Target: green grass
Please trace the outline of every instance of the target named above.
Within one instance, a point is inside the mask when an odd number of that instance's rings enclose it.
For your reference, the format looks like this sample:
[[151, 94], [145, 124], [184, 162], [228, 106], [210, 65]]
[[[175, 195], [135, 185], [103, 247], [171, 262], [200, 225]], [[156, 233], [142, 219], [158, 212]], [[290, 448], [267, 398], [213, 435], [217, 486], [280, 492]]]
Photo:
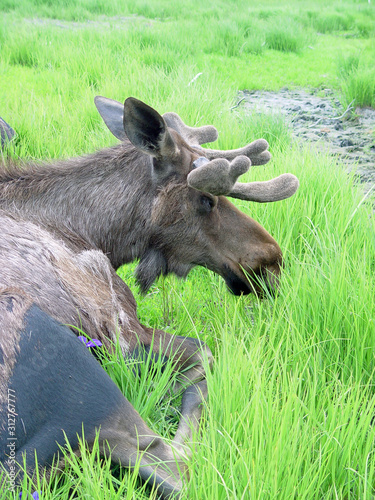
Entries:
[[338, 59], [338, 72], [343, 98], [344, 104], [349, 105], [350, 102], [354, 101], [356, 106], [364, 107], [366, 106], [375, 107], [375, 66], [365, 65], [361, 59], [361, 55], [355, 52], [354, 54], [340, 55]]
[[266, 30], [266, 43], [268, 48], [284, 52], [293, 52], [298, 53], [314, 42], [314, 35], [294, 20], [288, 15], [284, 16], [279, 16], [269, 23]]
[[[290, 132], [279, 115], [260, 115], [231, 107], [238, 101], [237, 90], [245, 89], [277, 90], [285, 86], [332, 87], [345, 104], [356, 98], [356, 104], [374, 105], [374, 36], [375, 6], [366, 1], [263, 3], [236, 1], [202, 3], [189, 0], [178, 6], [165, 0], [157, 2], [52, 1], [2, 0], [0, 28], [0, 113], [19, 134], [8, 154], [37, 158], [65, 157], [82, 154], [115, 143], [93, 106], [93, 97], [98, 94], [123, 101], [129, 94], [142, 99], [160, 111], [177, 111], [189, 125], [215, 124], [220, 132], [217, 148], [236, 148], [260, 136], [268, 139], [274, 160], [266, 167], [253, 167], [246, 178], [261, 180], [289, 171], [299, 176], [301, 187], [293, 198], [273, 204], [235, 203], [246, 213], [258, 220], [279, 242], [286, 259], [279, 294], [262, 302], [254, 297], [235, 298], [228, 293], [222, 279], [203, 269], [194, 269], [185, 282], [171, 276], [155, 284], [146, 298], [139, 295], [134, 279], [134, 263], [118, 271], [135, 293], [142, 323], [178, 334], [198, 337], [207, 342], [215, 356], [215, 369], [208, 375], [209, 395], [202, 435], [195, 438], [190, 466], [191, 480], [183, 499], [369, 499], [375, 496], [374, 372], [375, 368], [375, 225], [372, 213], [372, 194], [365, 200], [361, 190], [333, 159], [291, 143]], [[110, 465], [109, 461], [84, 451], [81, 459], [67, 453], [67, 468], [62, 476], [35, 485], [25, 482], [22, 491], [43, 490], [42, 500], [77, 498], [156, 498], [133, 474]], [[115, 356], [105, 358], [104, 367], [152, 428], [170, 440], [178, 419], [178, 401], [168, 398], [170, 364], [163, 373], [157, 365], [149, 374], [146, 363], [137, 379], [133, 369]], [[128, 21], [120, 16], [141, 16]], [[13, 495], [2, 493], [1, 498], [11, 499]], [[199, 72], [203, 75], [188, 85]]]
[[350, 74], [347, 79], [344, 80], [342, 84], [342, 90], [344, 98], [344, 102], [349, 104], [354, 98], [356, 106], [365, 107], [375, 107], [375, 69], [364, 68]]

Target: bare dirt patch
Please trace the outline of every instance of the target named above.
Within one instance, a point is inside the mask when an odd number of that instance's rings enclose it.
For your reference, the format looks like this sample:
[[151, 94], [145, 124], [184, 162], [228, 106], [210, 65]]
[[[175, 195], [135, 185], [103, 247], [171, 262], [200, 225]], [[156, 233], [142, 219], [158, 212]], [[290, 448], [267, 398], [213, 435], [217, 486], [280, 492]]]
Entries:
[[353, 117], [348, 112], [342, 117], [345, 111], [331, 90], [325, 90], [323, 95], [314, 91], [283, 89], [277, 92], [253, 91], [255, 92], [244, 91], [240, 93], [240, 98], [245, 100], [240, 104], [253, 112], [278, 112], [284, 115], [291, 128], [293, 138], [298, 141], [306, 141], [320, 149], [338, 156], [341, 162], [350, 170], [355, 167], [366, 191], [375, 184], [375, 110], [366, 108], [356, 108]]

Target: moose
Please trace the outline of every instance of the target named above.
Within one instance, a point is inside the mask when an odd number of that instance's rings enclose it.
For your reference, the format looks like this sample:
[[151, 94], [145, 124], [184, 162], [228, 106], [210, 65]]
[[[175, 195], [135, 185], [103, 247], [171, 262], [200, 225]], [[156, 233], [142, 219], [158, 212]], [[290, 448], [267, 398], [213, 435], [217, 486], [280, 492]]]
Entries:
[[[263, 203], [283, 200], [293, 195], [298, 187], [298, 179], [289, 173], [265, 182], [240, 183], [236, 180], [252, 166], [266, 164], [270, 158], [267, 141], [259, 139], [238, 150], [218, 151], [201, 146], [216, 140], [218, 131], [212, 126], [188, 127], [176, 113], [161, 114], [141, 101], [129, 96], [123, 104], [104, 97], [95, 97], [95, 104], [107, 127], [121, 143], [83, 157], [49, 163], [18, 164], [7, 161], [0, 172], [0, 468], [3, 472], [3, 487], [22, 478], [24, 462], [28, 474], [34, 474], [37, 467], [49, 471], [52, 463], [60, 469], [59, 451], [68, 438], [73, 450], [77, 449], [82, 430], [89, 448], [99, 432], [100, 451], [126, 468], [139, 464], [139, 475], [165, 498], [178, 497], [187, 480], [188, 443], [200, 422], [203, 401], [207, 398], [206, 370], [211, 367], [213, 359], [209, 348], [198, 339], [181, 337], [142, 325], [137, 318], [136, 302], [130, 290], [115, 271], [122, 264], [139, 259], [135, 275], [144, 294], [159, 276], [172, 273], [184, 278], [194, 266], [203, 266], [222, 276], [233, 294], [262, 293], [263, 288], [276, 289], [282, 263], [282, 252], [277, 243], [263, 227], [235, 207], [227, 197]], [[142, 352], [174, 359], [174, 371], [180, 375], [173, 390], [182, 394], [181, 417], [173, 442], [169, 444], [149, 428], [106, 373], [97, 360], [76, 337], [80, 331], [102, 342], [110, 352], [117, 343], [126, 359]], [[14, 396], [13, 414], [9, 407], [9, 395]]]

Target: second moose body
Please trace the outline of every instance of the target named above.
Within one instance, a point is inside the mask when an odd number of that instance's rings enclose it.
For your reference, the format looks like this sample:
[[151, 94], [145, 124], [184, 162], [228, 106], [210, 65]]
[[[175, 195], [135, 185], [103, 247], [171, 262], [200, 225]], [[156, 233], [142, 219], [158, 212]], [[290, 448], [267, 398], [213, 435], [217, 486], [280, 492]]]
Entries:
[[[133, 98], [127, 99], [124, 105], [105, 98], [96, 98], [96, 104], [109, 129], [121, 140], [121, 144], [86, 157], [45, 165], [30, 165], [22, 170], [8, 166], [0, 175], [0, 308], [3, 312], [0, 327], [0, 429], [4, 437], [5, 425], [4, 400], [7, 388], [18, 392], [23, 413], [19, 415], [16, 460], [22, 463], [23, 452], [31, 471], [34, 466], [34, 448], [43, 458], [38, 465], [47, 466], [63, 441], [61, 429], [68, 428], [73, 440], [84, 424], [89, 444], [99, 426], [103, 453], [107, 442], [112, 450], [112, 458], [126, 466], [133, 466], [137, 457], [141, 456], [141, 477], [154, 482], [165, 497], [180, 491], [183, 466], [179, 469], [174, 461], [185, 454], [184, 443], [191, 437], [191, 426], [199, 422], [202, 398], [207, 398], [205, 368], [211, 365], [212, 357], [208, 348], [196, 339], [176, 337], [159, 330], [154, 331], [140, 324], [136, 314], [136, 303], [129, 289], [114, 271], [123, 264], [140, 258], [136, 273], [142, 290], [146, 292], [158, 276], [173, 273], [185, 277], [194, 265], [204, 266], [223, 276], [229, 288], [237, 294], [261, 291], [260, 279], [270, 288], [275, 288], [282, 260], [281, 249], [267, 231], [228, 201], [225, 195], [259, 202], [274, 201], [290, 197], [299, 185], [294, 175], [286, 174], [266, 183], [239, 184], [236, 179], [253, 164], [264, 164], [270, 159], [266, 141], [259, 140], [240, 150], [216, 151], [202, 148], [200, 144], [215, 141], [217, 130], [210, 126], [193, 129], [186, 126], [175, 113], [166, 113], [163, 117], [147, 105]], [[183, 394], [180, 424], [171, 447], [150, 430], [93, 358], [89, 360], [84, 350], [63, 325], [72, 325], [73, 332], [78, 327], [93, 338], [99, 338], [110, 350], [117, 339], [125, 357], [139, 351], [139, 343], [147, 350], [152, 344], [154, 352], [176, 359], [175, 370], [183, 371], [187, 387]], [[81, 359], [91, 377], [100, 379], [105, 391], [113, 398], [115, 411], [110, 414], [98, 411], [99, 418], [92, 415], [93, 393], [73, 381], [64, 388], [62, 400], [66, 406], [60, 421], [51, 395], [59, 384], [54, 374], [58, 368], [64, 380], [77, 373], [77, 361]], [[45, 360], [45, 373], [49, 373], [50, 391], [41, 390], [38, 405], [43, 410], [32, 417], [33, 397], [23, 386], [26, 362], [33, 366], [34, 356]], [[76, 421], [69, 415], [70, 394], [77, 396], [77, 390], [82, 402]], [[53, 345], [55, 341], [64, 363], [49, 362], [48, 345]], [[43, 386], [39, 370], [29, 372], [35, 394]], [[9, 456], [0, 453], [0, 460], [9, 471]], [[51, 439], [46, 443], [42, 436], [47, 424]]]

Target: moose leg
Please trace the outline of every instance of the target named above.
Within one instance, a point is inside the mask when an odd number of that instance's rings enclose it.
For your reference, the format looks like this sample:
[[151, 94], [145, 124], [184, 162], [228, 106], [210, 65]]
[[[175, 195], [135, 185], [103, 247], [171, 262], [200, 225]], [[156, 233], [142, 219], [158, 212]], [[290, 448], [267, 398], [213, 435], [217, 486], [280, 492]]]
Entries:
[[183, 487], [182, 477], [187, 474], [186, 457], [182, 450], [168, 444], [148, 427], [128, 401], [124, 400], [122, 404], [101, 427], [100, 434], [100, 443], [102, 452], [105, 453], [110, 450], [111, 459], [123, 466], [134, 468], [139, 464], [139, 473], [141, 478], [157, 488], [165, 498], [176, 495]]
[[[25, 456], [28, 474], [35, 469], [35, 450], [37, 454], [39, 467], [49, 467], [67, 438], [73, 450], [77, 450], [83, 427], [86, 442], [91, 446], [95, 439], [96, 431], [100, 429], [99, 442], [102, 451], [106, 453], [110, 449], [111, 458], [122, 465], [131, 467], [140, 466], [139, 472], [142, 478], [155, 486], [165, 499], [178, 493], [182, 487], [182, 475], [185, 467], [177, 451], [165, 442], [149, 428], [106, 373], [95, 358], [67, 327], [61, 325], [35, 305], [31, 305], [23, 314], [21, 326], [6, 332], [8, 342], [15, 343], [16, 347], [8, 372], [7, 386], [15, 398], [14, 448], [11, 457], [8, 452], [6, 436], [0, 436], [0, 461], [7, 471], [17, 463], [22, 465]], [[8, 295], [3, 308], [0, 295], [0, 312], [9, 316], [15, 313], [12, 297]], [[6, 428], [5, 414], [0, 412], [0, 428]], [[7, 325], [6, 318], [2, 317], [2, 325]]]
[[186, 337], [170, 335], [164, 331], [147, 329], [149, 333], [149, 336], [154, 335], [153, 349], [153, 355], [171, 359], [175, 361], [174, 371], [178, 372], [178, 379], [172, 391], [177, 394], [182, 393], [181, 417], [173, 443], [179, 447], [191, 441], [194, 430], [198, 430], [204, 403], [208, 396], [206, 374], [206, 367], [211, 368], [213, 363], [213, 357], [211, 351], [205, 343], [197, 339]]

